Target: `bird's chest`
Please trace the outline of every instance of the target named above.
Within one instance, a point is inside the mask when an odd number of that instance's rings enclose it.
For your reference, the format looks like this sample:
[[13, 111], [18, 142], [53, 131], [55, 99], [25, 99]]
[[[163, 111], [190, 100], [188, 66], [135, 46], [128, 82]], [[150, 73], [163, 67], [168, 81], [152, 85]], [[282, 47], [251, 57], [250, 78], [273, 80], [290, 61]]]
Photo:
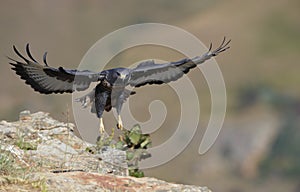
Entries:
[[105, 79], [100, 83], [100, 86], [103, 91], [107, 91], [109, 94], [109, 95], [112, 99], [117, 98], [123, 93], [125, 87], [123, 86], [119, 86], [111, 83]]
[[101, 84], [101, 86], [107, 90], [111, 91], [113, 86], [112, 84], [105, 79], [103, 80], [102, 80], [100, 84]]

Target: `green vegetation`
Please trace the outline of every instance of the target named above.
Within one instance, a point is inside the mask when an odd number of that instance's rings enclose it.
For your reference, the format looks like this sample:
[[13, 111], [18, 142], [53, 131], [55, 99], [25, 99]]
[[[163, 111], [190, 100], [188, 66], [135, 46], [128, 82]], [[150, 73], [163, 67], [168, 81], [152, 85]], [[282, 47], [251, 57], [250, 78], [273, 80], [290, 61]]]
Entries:
[[46, 192], [48, 191], [46, 185], [46, 183], [44, 179], [39, 179], [34, 181], [30, 181], [24, 177], [26, 170], [24, 168], [16, 166], [17, 164], [14, 157], [13, 158], [12, 154], [7, 151], [3, 150], [0, 150], [0, 191], [2, 190], [1, 186], [10, 185], [10, 187], [11, 191], [15, 191], [20, 190], [20, 186], [29, 190], [33, 188], [39, 190], [37, 191]]
[[[110, 146], [114, 148], [126, 151], [126, 157], [130, 176], [139, 177], [143, 177], [144, 173], [140, 170], [139, 171], [138, 163], [140, 160], [148, 158], [152, 155], [147, 152], [147, 149], [151, 146], [151, 142], [150, 135], [148, 134], [144, 134], [142, 133], [140, 125], [137, 125], [139, 124], [133, 126], [130, 130], [124, 130], [123, 132], [123, 136], [119, 136], [119, 141], [115, 143], [113, 141], [114, 134], [114, 130], [113, 129], [111, 135], [107, 136], [103, 136], [99, 138], [98, 139], [96, 150], [100, 150], [103, 146]], [[85, 150], [91, 153], [96, 153], [95, 149], [88, 148]]]
[[39, 179], [35, 181], [30, 181], [26, 179], [23, 179], [19, 177], [3, 176], [5, 177], [0, 177], [0, 191], [4, 190], [5, 191], [34, 191], [47, 192], [48, 190], [47, 188], [45, 179]]
[[14, 163], [15, 163], [14, 159], [11, 154], [6, 151], [2, 150], [0, 150], [0, 175], [7, 175], [11, 173], [16, 169]]
[[33, 143], [25, 141], [23, 137], [19, 137], [17, 141], [16, 140], [15, 145], [19, 147], [20, 149], [25, 150], [36, 150], [37, 148], [37, 144], [35, 143]]
[[150, 147], [151, 145], [150, 135], [148, 134], [142, 134], [141, 128], [138, 124], [132, 127], [132, 129], [128, 131], [125, 131], [124, 135], [124, 139], [123, 141], [121, 140], [122, 145], [123, 144], [127, 147], [122, 149], [126, 149], [126, 154], [128, 162], [129, 172], [130, 176], [139, 177], [143, 177], [144, 173], [140, 170], [139, 171], [138, 163], [140, 160], [145, 159], [151, 156], [152, 155], [148, 153], [146, 149]]
[[[97, 138], [96, 146], [96, 150], [98, 151], [104, 146], [110, 146], [114, 147], [113, 140], [115, 131], [113, 127], [111, 134], [107, 136], [107, 135], [104, 134], [104, 135], [99, 136], [98, 140]], [[85, 150], [89, 150], [94, 153], [96, 152], [92, 150], [94, 149], [87, 149]]]

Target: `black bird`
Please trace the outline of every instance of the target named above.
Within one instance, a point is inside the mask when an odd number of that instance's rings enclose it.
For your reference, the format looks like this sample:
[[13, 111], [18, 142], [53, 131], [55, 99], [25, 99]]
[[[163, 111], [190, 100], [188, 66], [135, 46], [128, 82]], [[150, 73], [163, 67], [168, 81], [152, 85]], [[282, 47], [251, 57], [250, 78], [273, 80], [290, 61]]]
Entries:
[[87, 70], [82, 71], [65, 69], [63, 67], [55, 68], [49, 66], [46, 59], [47, 52], [44, 54], [43, 59], [44, 65], [39, 64], [34, 58], [30, 52], [28, 43], [26, 46], [26, 52], [29, 58], [24, 57], [13, 45], [14, 52], [24, 61], [18, 61], [9, 57], [10, 63], [13, 67], [12, 68], [20, 77], [36, 91], [43, 94], [60, 93], [71, 93], [75, 91], [82, 91], [88, 89], [92, 82], [99, 82], [95, 88], [91, 92], [76, 100], [81, 102], [84, 108], [91, 104], [91, 111], [95, 113], [100, 120], [100, 132], [104, 133], [104, 127], [102, 117], [103, 111], [110, 111], [112, 107], [116, 108], [118, 116], [118, 122], [117, 127], [121, 129], [123, 128], [120, 112], [123, 104], [129, 96], [135, 94], [135, 92], [125, 88], [128, 86], [138, 87], [150, 84], [159, 84], [166, 83], [177, 80], [193, 68], [211, 58], [228, 49], [230, 41], [224, 38], [220, 46], [216, 49], [212, 51], [212, 44], [210, 44], [209, 50], [201, 56], [197, 56], [191, 59], [187, 58], [177, 61], [160, 64], [156, 64], [153, 60], [146, 61], [141, 63], [136, 67], [132, 69], [126, 68], [116, 68], [102, 71], [97, 73]]

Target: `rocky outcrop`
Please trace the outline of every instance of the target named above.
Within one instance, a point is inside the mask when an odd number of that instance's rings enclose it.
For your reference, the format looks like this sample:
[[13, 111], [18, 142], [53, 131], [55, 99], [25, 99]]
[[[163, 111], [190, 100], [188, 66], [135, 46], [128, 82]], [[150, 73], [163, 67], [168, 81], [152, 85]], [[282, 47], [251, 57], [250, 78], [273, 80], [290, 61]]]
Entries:
[[128, 176], [128, 172], [126, 156], [126, 152], [107, 146], [103, 148], [97, 153], [90, 153], [89, 150], [95, 146], [82, 141], [73, 132], [74, 128], [74, 124], [60, 122], [50, 117], [47, 113], [41, 112], [32, 114], [28, 111], [24, 111], [20, 115], [19, 121], [15, 122], [0, 121], [0, 136], [1, 140], [0, 151], [0, 191], [14, 191], [18, 190], [29, 191], [199, 191], [203, 192], [210, 191], [208, 188], [170, 183], [153, 178], [137, 178]]

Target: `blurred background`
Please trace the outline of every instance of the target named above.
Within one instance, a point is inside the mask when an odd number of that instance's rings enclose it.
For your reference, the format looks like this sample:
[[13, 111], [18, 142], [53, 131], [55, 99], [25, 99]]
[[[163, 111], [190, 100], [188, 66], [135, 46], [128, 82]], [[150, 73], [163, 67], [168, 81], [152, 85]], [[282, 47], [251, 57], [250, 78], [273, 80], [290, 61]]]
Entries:
[[[300, 67], [298, 59], [300, 48], [300, 2], [296, 0], [258, 1], [219, 0], [185, 1], [174, 0], [158, 1], [88, 1], [32, 1], [1, 0], [0, 13], [0, 107], [0, 119], [11, 121], [17, 120], [20, 111], [27, 109], [33, 112], [40, 111], [49, 112], [51, 116], [62, 121], [74, 121], [72, 115], [67, 115], [72, 105], [71, 95], [41, 95], [35, 92], [10, 70], [6, 56], [14, 57], [11, 45], [16, 45], [22, 52], [26, 43], [30, 42], [32, 52], [35, 57], [41, 59], [44, 51], [48, 51], [48, 63], [54, 67], [76, 68], [87, 50], [98, 40], [110, 32], [129, 25], [147, 22], [156, 22], [178, 26], [195, 35], [207, 45], [212, 42], [216, 45], [226, 36], [232, 39], [231, 49], [216, 58], [224, 77], [227, 89], [228, 105], [226, 117], [222, 131], [213, 147], [204, 155], [198, 155], [198, 148], [210, 115], [210, 94], [204, 78], [198, 68], [187, 75], [193, 82], [200, 97], [201, 113], [199, 128], [191, 143], [184, 152], [167, 164], [145, 171], [146, 176], [152, 176], [173, 182], [198, 185], [206, 185], [214, 191], [236, 192], [243, 191], [300, 191], [300, 74]], [[148, 104], [154, 99], [162, 99], [168, 110], [167, 119], [159, 130], [152, 135], [153, 145], [158, 145], [172, 135], [180, 117], [180, 106], [175, 93], [166, 85], [164, 86], [150, 86], [138, 89], [138, 94], [129, 101], [133, 112], [141, 122], [149, 119]], [[110, 62], [112, 66], [128, 66], [134, 62], [153, 57], [165, 60], [176, 60], [182, 58], [181, 54], [165, 48], [153, 46], [143, 46], [131, 49], [119, 55]], [[105, 116], [107, 127], [115, 124], [112, 114], [108, 113]]]

